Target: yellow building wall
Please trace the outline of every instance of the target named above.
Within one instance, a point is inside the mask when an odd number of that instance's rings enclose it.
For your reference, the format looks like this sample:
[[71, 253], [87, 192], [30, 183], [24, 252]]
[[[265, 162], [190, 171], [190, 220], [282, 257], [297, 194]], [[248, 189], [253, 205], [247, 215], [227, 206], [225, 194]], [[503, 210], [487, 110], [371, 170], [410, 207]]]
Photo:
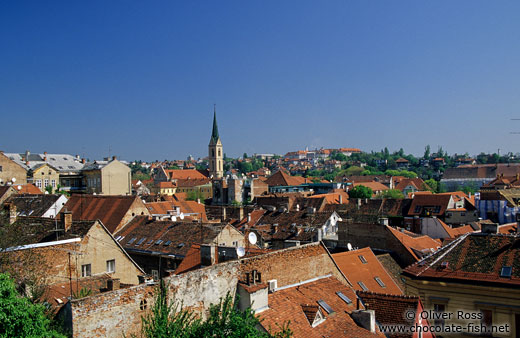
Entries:
[[131, 195], [131, 171], [129, 167], [122, 163], [117, 160], [114, 160], [101, 169], [101, 193], [105, 195]]
[[143, 274], [124, 252], [107, 233], [97, 221], [82, 241], [79, 249], [80, 253], [77, 257], [77, 273], [81, 278], [81, 266], [85, 264], [91, 264], [91, 272], [92, 276], [107, 273], [107, 260], [115, 260], [115, 272], [108, 274], [114, 278], [119, 278], [121, 283], [130, 284], [139, 284], [138, 275]]
[[[515, 315], [520, 315], [520, 289], [480, 285], [474, 284], [463, 284], [459, 283], [419, 280], [414, 280], [405, 275], [406, 283], [406, 294], [420, 297], [426, 310], [434, 308], [434, 304], [445, 304], [445, 312], [454, 313], [453, 318], [449, 323], [457, 323], [461, 325], [467, 325], [470, 321], [480, 326], [480, 320], [457, 320], [458, 311], [465, 313], [478, 313], [482, 310], [490, 310], [492, 313], [492, 325], [502, 325], [509, 324], [509, 333], [494, 333], [492, 337], [516, 337], [515, 333], [520, 323], [515, 322]], [[442, 334], [443, 337], [460, 337], [462, 334]], [[477, 335], [476, 338], [485, 335]]]
[[59, 173], [54, 169], [47, 165], [45, 165], [33, 171], [32, 183], [36, 186], [43, 192], [45, 192], [46, 186], [49, 185], [53, 187], [53, 193], [57, 188], [58, 183], [59, 185]]

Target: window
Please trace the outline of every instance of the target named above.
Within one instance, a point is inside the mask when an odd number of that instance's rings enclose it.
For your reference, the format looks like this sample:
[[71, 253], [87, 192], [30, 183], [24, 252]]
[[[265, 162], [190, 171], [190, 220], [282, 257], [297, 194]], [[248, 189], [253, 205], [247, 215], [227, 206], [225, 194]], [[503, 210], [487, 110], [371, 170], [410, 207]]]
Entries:
[[463, 212], [462, 211], [461, 216], [465, 216], [465, 213]]
[[0, 166], [0, 172], [4, 171], [3, 170], [2, 166]]
[[142, 310], [142, 311], [147, 309], [147, 301], [148, 300], [144, 299], [140, 301], [140, 310]]
[[379, 285], [384, 288], [386, 287], [386, 286], [382, 280], [378, 277], [376, 277], [374, 278]]
[[421, 209], [421, 206], [416, 206], [414, 210], [414, 213], [420, 213]]
[[39, 188], [42, 188], [42, 181], [41, 179], [37, 179], [35, 183], [37, 184], [35, 185]]
[[434, 321], [434, 325], [444, 326], [446, 320], [442, 319], [442, 315], [445, 311], [445, 304], [434, 304], [433, 308], [435, 313], [440, 314], [435, 316], [438, 318], [441, 318], [439, 319], [435, 319]]
[[483, 309], [482, 311], [481, 309], [482, 316], [483, 314], [481, 321], [481, 326], [487, 327], [486, 328], [487, 332], [483, 332], [483, 335], [486, 336], [491, 336], [492, 322], [492, 312], [491, 310]]
[[369, 291], [369, 290], [363, 282], [359, 281], [358, 284], [362, 289], [364, 291]]
[[45, 179], [44, 181], [44, 185], [45, 187], [49, 186], [49, 179]]
[[352, 302], [352, 300], [341, 292], [336, 292], [337, 295], [344, 301], [348, 304], [351, 304]]
[[512, 267], [510, 266], [503, 266], [501, 270], [500, 277], [510, 278], [512, 274]]
[[135, 238], [130, 239], [130, 242], [129, 240], [127, 244], [129, 245], [133, 243], [138, 239], [134, 237]]
[[323, 300], [318, 300], [318, 304], [329, 314], [334, 312], [332, 308]]
[[91, 276], [91, 264], [85, 264], [81, 266], [82, 270], [82, 277], [86, 277]]
[[53, 188], [56, 188], [56, 180], [52, 179], [54, 180], [51, 180], [51, 184]]
[[158, 280], [159, 278], [159, 274], [158, 270], [152, 270], [152, 276], [154, 280]]
[[106, 262], [107, 272], [111, 273], [114, 272], [115, 272], [115, 261], [114, 259], [112, 260], [107, 260]]
[[360, 260], [363, 264], [367, 264], [367, 262], [365, 258], [363, 257], [365, 256], [360, 255], [358, 256]]
[[136, 243], [136, 247], [137, 246], [143, 243], [146, 239], [147, 238], [142, 238]]

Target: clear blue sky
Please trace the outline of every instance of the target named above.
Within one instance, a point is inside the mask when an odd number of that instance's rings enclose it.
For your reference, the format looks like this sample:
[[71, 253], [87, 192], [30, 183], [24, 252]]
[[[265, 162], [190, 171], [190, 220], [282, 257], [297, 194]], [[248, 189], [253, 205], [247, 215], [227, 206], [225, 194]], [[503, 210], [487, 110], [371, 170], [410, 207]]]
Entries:
[[439, 1], [347, 1], [38, 1], [21, 1], [0, 2], [0, 114], [2, 122], [0, 149], [7, 152], [24, 151], [80, 154], [92, 159], [107, 156], [108, 150], [126, 160], [184, 159], [187, 155], [206, 156], [211, 130], [213, 106], [216, 102], [219, 128], [225, 151], [229, 156], [266, 152], [282, 153], [307, 147], [358, 147], [365, 151], [404, 148], [405, 152], [421, 154], [428, 143], [434, 151], [440, 145], [451, 153], [463, 153], [519, 151], [520, 135], [510, 135], [509, 131], [520, 131], [520, 121], [511, 121], [511, 117], [520, 117], [520, 1], [499, 0]]

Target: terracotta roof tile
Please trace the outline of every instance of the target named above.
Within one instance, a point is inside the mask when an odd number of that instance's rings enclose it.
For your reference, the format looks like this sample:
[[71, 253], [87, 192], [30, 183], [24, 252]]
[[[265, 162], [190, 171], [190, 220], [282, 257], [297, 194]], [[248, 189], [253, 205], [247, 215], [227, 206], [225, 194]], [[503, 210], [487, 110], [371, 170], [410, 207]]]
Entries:
[[[356, 290], [363, 291], [363, 289], [357, 282], [361, 282], [371, 291], [375, 292], [401, 295], [402, 291], [394, 281], [369, 247], [366, 248], [340, 253], [333, 254], [332, 256], [339, 268], [351, 283]], [[380, 279], [384, 286], [382, 286], [376, 281], [376, 277]]]
[[[278, 325], [289, 322], [289, 327], [293, 332], [294, 337], [318, 338], [327, 337], [331, 338], [348, 337], [385, 337], [380, 333], [373, 333], [355, 324], [349, 313], [356, 309], [356, 295], [352, 289], [344, 285], [333, 276], [286, 289], [273, 292], [268, 295], [269, 308], [257, 315], [262, 321], [261, 325], [269, 331], [269, 328], [276, 329]], [[320, 305], [321, 312], [324, 316], [325, 320], [313, 328], [308, 318], [309, 311], [305, 312], [303, 306], [318, 306], [318, 300], [323, 300], [335, 311], [329, 315]], [[341, 292], [353, 302], [349, 305], [339, 297], [335, 292]]]
[[[422, 279], [447, 280], [470, 283], [478, 282], [505, 285], [520, 285], [520, 237], [511, 235], [474, 233], [463, 235], [432, 255], [406, 268], [403, 273], [407, 275]], [[512, 268], [510, 277], [501, 277], [501, 271], [503, 266], [508, 266]]]

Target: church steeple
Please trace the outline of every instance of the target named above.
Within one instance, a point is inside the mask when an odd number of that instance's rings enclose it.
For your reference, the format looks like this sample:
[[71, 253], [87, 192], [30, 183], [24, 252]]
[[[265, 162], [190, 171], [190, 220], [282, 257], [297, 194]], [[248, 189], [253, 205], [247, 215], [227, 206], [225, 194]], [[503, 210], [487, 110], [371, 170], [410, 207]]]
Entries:
[[208, 148], [209, 152], [209, 171], [210, 175], [214, 178], [219, 178], [223, 177], [223, 152], [222, 143], [220, 139], [218, 129], [216, 117], [216, 105], [214, 105], [214, 110], [213, 125], [212, 132]]
[[219, 139], [219, 135], [217, 123], [216, 116], [216, 105], [214, 105], [214, 111], [213, 126], [212, 133], [210, 141], [210, 144], [215, 144], [217, 143]]

